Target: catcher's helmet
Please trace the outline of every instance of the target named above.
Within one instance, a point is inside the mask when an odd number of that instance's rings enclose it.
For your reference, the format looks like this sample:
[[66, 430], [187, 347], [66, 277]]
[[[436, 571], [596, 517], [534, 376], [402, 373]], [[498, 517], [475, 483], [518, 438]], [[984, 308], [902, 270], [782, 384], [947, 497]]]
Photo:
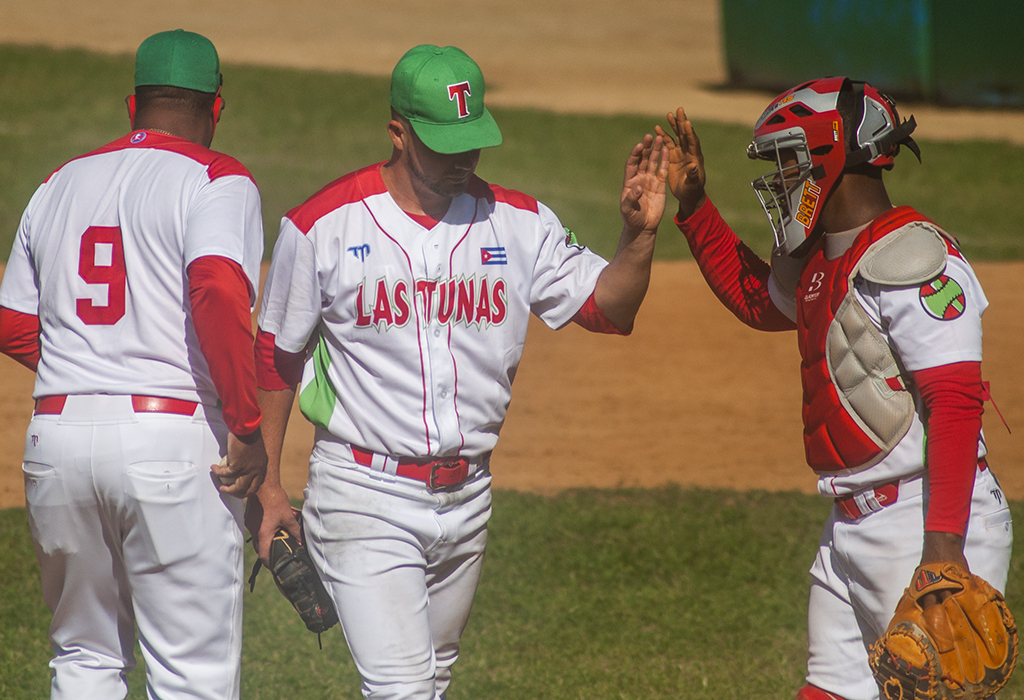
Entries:
[[864, 163], [890, 169], [901, 144], [905, 144], [920, 158], [919, 148], [910, 136], [917, 125], [913, 117], [901, 123], [893, 101], [869, 85], [842, 77], [834, 77], [807, 82], [784, 93], [773, 101], [756, 122], [753, 140], [746, 150], [750, 158], [774, 161], [778, 168], [751, 183], [760, 200], [775, 234], [777, 251], [787, 254], [804, 254], [826, 200], [845, 169]]

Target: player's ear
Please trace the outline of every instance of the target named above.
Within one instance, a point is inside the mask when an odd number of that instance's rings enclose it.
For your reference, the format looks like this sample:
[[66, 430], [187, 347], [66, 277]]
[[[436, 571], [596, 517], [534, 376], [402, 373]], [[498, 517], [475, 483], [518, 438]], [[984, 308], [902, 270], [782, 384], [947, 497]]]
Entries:
[[133, 93], [125, 98], [127, 108], [131, 127], [133, 131], [136, 112], [136, 98]]
[[225, 106], [225, 101], [221, 94], [221, 88], [218, 87], [215, 97], [213, 107], [213, 116], [215, 124], [218, 123]]
[[406, 150], [405, 140], [407, 132], [407, 126], [398, 119], [393, 118], [387, 125], [388, 134], [392, 141], [395, 148], [400, 151]]

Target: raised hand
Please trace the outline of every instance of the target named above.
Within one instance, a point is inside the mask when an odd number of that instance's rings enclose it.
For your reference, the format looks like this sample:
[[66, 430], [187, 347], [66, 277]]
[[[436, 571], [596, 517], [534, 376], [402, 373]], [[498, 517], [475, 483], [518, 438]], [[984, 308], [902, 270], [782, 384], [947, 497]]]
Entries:
[[675, 139], [660, 126], [655, 127], [656, 132], [668, 145], [668, 172], [667, 177], [668, 187], [679, 202], [679, 219], [684, 220], [694, 213], [704, 202], [706, 175], [700, 143], [692, 124], [687, 118], [684, 109], [680, 108], [666, 116], [675, 135]]
[[635, 145], [625, 163], [623, 188], [620, 200], [620, 209], [626, 229], [636, 233], [644, 231], [652, 232], [656, 230], [664, 213], [666, 197], [666, 179], [669, 165], [668, 150], [662, 137], [646, 134], [641, 142]]

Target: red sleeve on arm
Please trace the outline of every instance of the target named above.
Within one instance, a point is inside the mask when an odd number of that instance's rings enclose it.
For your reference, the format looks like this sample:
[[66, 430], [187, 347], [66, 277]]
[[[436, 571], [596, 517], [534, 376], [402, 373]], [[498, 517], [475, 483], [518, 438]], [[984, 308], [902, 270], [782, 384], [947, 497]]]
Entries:
[[914, 378], [926, 407], [927, 423], [927, 461], [929, 476], [929, 504], [924, 531], [947, 532], [963, 536], [966, 530], [978, 461], [978, 445], [983, 413], [983, 389], [980, 362], [961, 362], [914, 372]]
[[279, 391], [295, 386], [300, 382], [304, 363], [306, 355], [305, 351], [297, 353], [289, 353], [276, 347], [275, 342], [275, 335], [258, 328], [255, 345], [257, 386], [261, 389], [269, 391]]
[[31, 370], [36, 371], [40, 357], [40, 346], [39, 342], [40, 326], [38, 316], [19, 312], [0, 306], [0, 351]]
[[621, 335], [629, 335], [618, 330], [606, 316], [597, 303], [593, 291], [583, 306], [571, 320], [590, 332]]
[[771, 271], [770, 265], [762, 260], [741, 241], [722, 218], [715, 206], [707, 199], [702, 207], [684, 221], [674, 220], [681, 232], [685, 235], [691, 251], [705, 279], [719, 300], [738, 318], [747, 325], [759, 330], [770, 331], [795, 330], [796, 324], [784, 315], [771, 301], [767, 284]]
[[212, 380], [222, 403], [223, 417], [230, 431], [237, 436], [248, 436], [256, 431], [261, 421], [261, 414], [257, 404], [251, 314], [249, 303], [251, 289], [248, 278], [236, 262], [219, 256], [205, 256], [192, 261], [187, 270], [193, 323], [202, 353], [207, 361]]

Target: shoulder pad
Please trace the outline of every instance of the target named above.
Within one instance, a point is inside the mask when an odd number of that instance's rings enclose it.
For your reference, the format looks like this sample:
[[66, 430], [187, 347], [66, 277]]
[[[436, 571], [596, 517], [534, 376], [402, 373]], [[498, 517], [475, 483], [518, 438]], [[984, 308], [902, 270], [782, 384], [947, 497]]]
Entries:
[[923, 283], [940, 274], [946, 266], [948, 252], [946, 240], [950, 236], [932, 223], [924, 221], [915, 221], [893, 231], [876, 242], [863, 256], [858, 266], [858, 274], [867, 281], [893, 286], [909, 286]]

